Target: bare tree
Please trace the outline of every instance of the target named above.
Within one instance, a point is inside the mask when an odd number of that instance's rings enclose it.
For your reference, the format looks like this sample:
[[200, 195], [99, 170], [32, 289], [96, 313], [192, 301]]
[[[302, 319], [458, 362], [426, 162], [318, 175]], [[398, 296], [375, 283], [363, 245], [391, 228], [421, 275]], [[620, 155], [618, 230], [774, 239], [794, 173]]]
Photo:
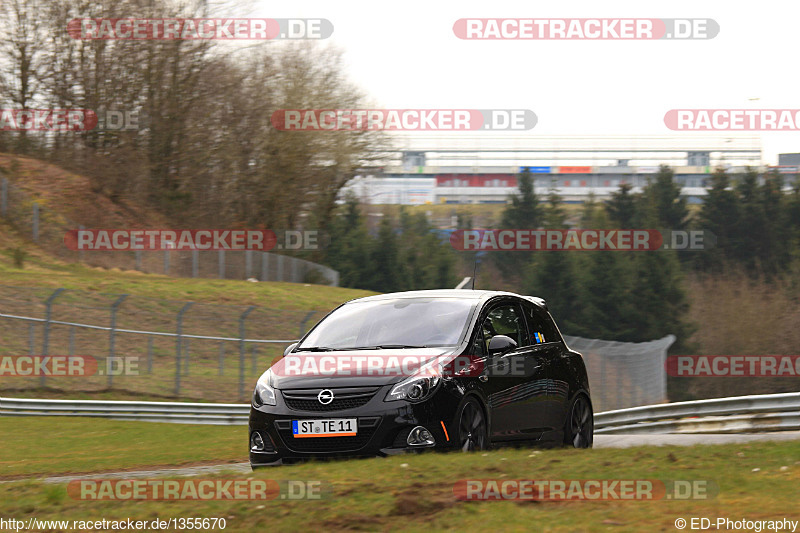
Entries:
[[[39, 14], [44, 7], [44, 2], [37, 0], [4, 0], [0, 5], [0, 98], [18, 109], [29, 109], [39, 93], [40, 83], [38, 76], [43, 45], [43, 25]], [[22, 152], [28, 152], [32, 148], [28, 139], [27, 132], [23, 130], [19, 132], [17, 149]]]

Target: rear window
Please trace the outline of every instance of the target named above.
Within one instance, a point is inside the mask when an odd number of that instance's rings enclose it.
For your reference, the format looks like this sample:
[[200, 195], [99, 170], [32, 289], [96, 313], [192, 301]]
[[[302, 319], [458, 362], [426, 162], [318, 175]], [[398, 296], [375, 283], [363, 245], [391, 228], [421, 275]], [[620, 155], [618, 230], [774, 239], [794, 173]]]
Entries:
[[560, 342], [561, 338], [552, 319], [548, 313], [532, 303], [527, 302], [523, 302], [523, 307], [528, 324], [531, 338], [530, 344], [539, 344], [547, 342]]

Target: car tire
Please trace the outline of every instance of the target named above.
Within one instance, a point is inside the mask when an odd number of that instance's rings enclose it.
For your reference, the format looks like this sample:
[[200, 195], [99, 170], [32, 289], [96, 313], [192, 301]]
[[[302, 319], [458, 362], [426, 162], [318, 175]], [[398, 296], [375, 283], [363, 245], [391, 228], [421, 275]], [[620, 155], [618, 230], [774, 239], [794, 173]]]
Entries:
[[460, 449], [464, 452], [478, 451], [487, 449], [488, 434], [487, 422], [485, 414], [478, 401], [473, 398], [468, 398], [462, 408], [458, 420], [458, 444]]
[[593, 444], [593, 414], [591, 405], [587, 397], [580, 393], [574, 400], [570, 408], [564, 427], [564, 445], [577, 448], [591, 448]]

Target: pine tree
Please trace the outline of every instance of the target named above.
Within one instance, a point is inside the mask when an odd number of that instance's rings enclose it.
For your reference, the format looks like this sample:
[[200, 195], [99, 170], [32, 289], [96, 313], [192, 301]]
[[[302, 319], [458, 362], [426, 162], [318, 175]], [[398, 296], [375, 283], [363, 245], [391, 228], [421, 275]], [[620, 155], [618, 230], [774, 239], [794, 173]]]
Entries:
[[566, 213], [563, 206], [562, 197], [557, 193], [556, 181], [552, 180], [548, 193], [548, 197], [546, 206], [544, 210], [544, 227], [550, 229], [562, 229], [566, 228]]
[[704, 241], [711, 245], [701, 253], [694, 256], [695, 264], [702, 269], [717, 271], [723, 268], [726, 261], [734, 258], [737, 245], [740, 208], [738, 196], [730, 187], [730, 178], [724, 169], [717, 169], [710, 179], [711, 185], [706, 196], [699, 215], [699, 229], [705, 232]]
[[789, 225], [790, 220], [788, 203], [782, 191], [783, 185], [783, 178], [778, 172], [773, 170], [764, 175], [764, 182], [761, 188], [761, 199], [763, 207], [765, 220], [765, 234], [762, 243], [762, 250], [765, 269], [769, 275], [778, 273], [789, 266], [791, 254], [791, 231]]
[[517, 175], [518, 187], [518, 194], [510, 196], [510, 204], [503, 212], [501, 222], [502, 227], [506, 229], [535, 229], [541, 226], [542, 213], [538, 197], [535, 192], [534, 182], [533, 177], [529, 170], [526, 169]]
[[643, 193], [649, 204], [653, 206], [655, 210], [656, 224], [662, 228], [673, 230], [685, 230], [688, 224], [689, 214], [685, 198], [681, 197], [681, 186], [674, 181], [674, 171], [666, 165], [661, 165], [653, 180], [645, 188]]
[[581, 288], [577, 277], [578, 273], [575, 262], [574, 252], [568, 251], [543, 251], [537, 253], [536, 259], [526, 267], [522, 285], [523, 294], [541, 297], [545, 299], [562, 332], [568, 335], [583, 335], [588, 334], [581, 323], [581, 315], [580, 311], [582, 298]]
[[379, 226], [377, 238], [371, 244], [368, 278], [370, 280], [369, 289], [379, 292], [393, 292], [402, 288], [406, 279], [404, 275], [405, 273], [400, 261], [400, 253], [397, 236], [391, 220], [388, 216], [384, 216]]
[[758, 174], [753, 169], [749, 168], [735, 188], [739, 198], [741, 209], [737, 231], [740, 237], [737, 241], [734, 251], [735, 256], [752, 275], [763, 271], [765, 246], [767, 235], [767, 222], [762, 199], [758, 184]]
[[[501, 229], [537, 229], [542, 226], [543, 212], [535, 191], [533, 175], [526, 169], [517, 176], [518, 184], [518, 194], [510, 196], [510, 204], [504, 209], [501, 219]], [[518, 281], [522, 276], [526, 266], [532, 259], [532, 253], [523, 251], [508, 251], [500, 252], [496, 251], [491, 254], [491, 259], [504, 276], [513, 282]]]
[[634, 227], [634, 222], [636, 214], [636, 197], [631, 193], [632, 185], [627, 183], [621, 183], [617, 192], [612, 193], [611, 199], [606, 202], [606, 209], [612, 222], [618, 227], [624, 229], [630, 229]]
[[[677, 338], [672, 350], [689, 349], [689, 338], [695, 329], [687, 321], [689, 305], [684, 289], [681, 269], [675, 251], [671, 250], [635, 252], [633, 265], [634, 269], [630, 302], [635, 311], [630, 322], [634, 330], [632, 341], [642, 342], [661, 338], [669, 334], [674, 334]], [[644, 212], [644, 224], [655, 224], [656, 209], [652, 208]]]
[[[523, 288], [526, 293], [544, 298], [548, 303], [548, 307], [556, 318], [563, 333], [574, 335], [580, 335], [585, 333], [581, 323], [581, 304], [582, 298], [581, 287], [578, 281], [579, 266], [575, 256], [576, 251], [562, 251], [546, 250], [534, 253], [534, 258], [526, 267], [523, 279]], [[544, 224], [547, 229], [566, 229], [566, 216], [561, 199], [552, 183], [548, 195], [548, 201], [543, 214]]]
[[[583, 287], [583, 304], [580, 315], [580, 323], [590, 337], [610, 340], [627, 341], [635, 337], [633, 316], [637, 311], [630, 303], [631, 282], [630, 252], [607, 250], [599, 250], [585, 253], [581, 258], [583, 272], [580, 277]], [[608, 228], [610, 224], [605, 213], [601, 212], [594, 216], [593, 225], [598, 228]]]

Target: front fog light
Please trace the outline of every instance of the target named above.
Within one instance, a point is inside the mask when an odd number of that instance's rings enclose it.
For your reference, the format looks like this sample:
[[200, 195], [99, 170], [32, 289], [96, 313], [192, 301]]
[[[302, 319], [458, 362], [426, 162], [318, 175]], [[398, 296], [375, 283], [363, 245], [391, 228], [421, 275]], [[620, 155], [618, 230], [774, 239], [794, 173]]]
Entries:
[[431, 433], [423, 426], [417, 426], [412, 429], [407, 438], [407, 445], [414, 446], [435, 445], [435, 441]]
[[262, 437], [259, 432], [256, 431], [252, 433], [250, 441], [252, 451], [264, 451], [265, 445]]

